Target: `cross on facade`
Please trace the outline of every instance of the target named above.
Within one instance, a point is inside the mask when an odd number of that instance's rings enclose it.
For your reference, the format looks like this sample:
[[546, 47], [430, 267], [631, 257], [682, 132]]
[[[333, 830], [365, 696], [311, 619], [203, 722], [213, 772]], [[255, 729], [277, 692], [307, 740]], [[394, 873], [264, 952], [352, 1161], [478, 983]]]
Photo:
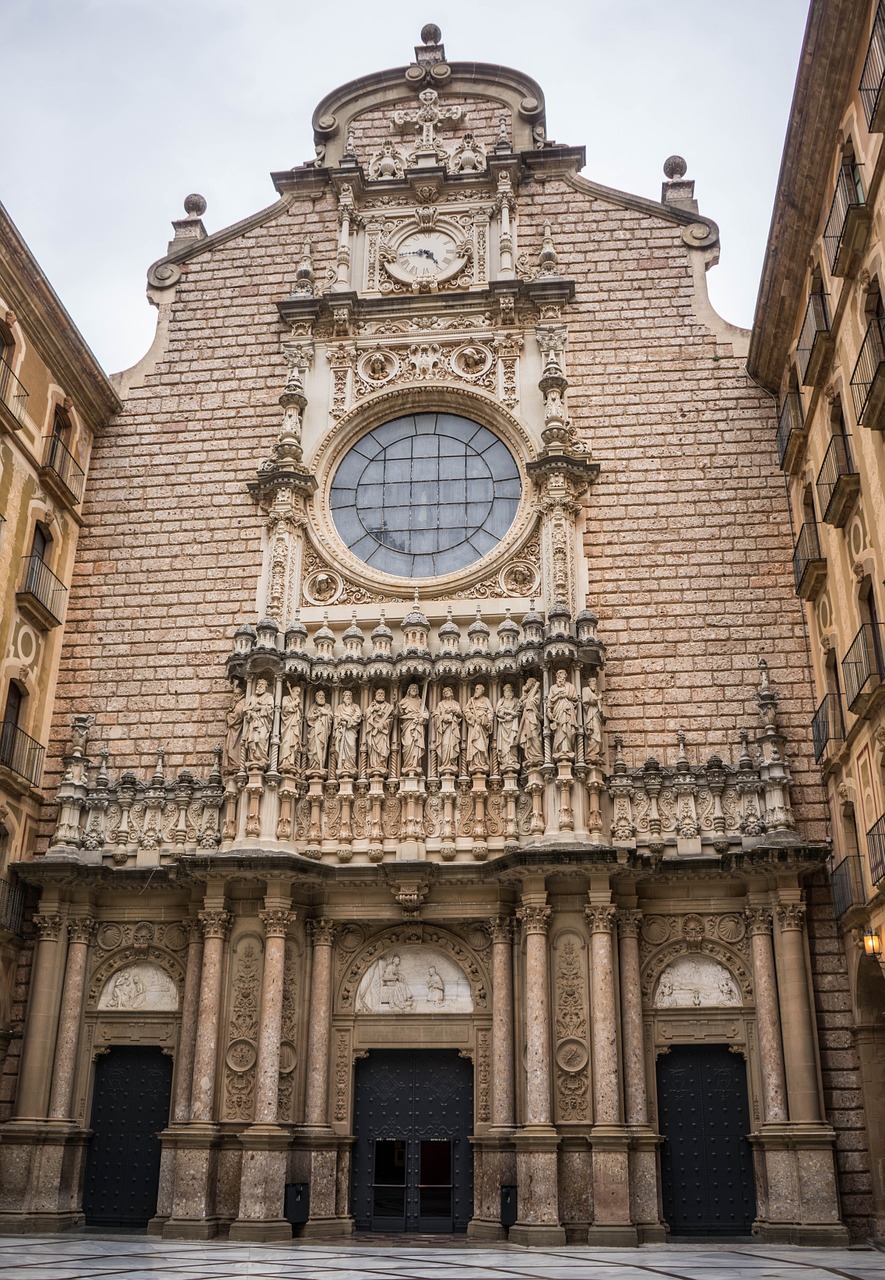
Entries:
[[463, 109], [459, 106], [442, 107], [438, 105], [439, 95], [435, 89], [425, 89], [418, 96], [420, 105], [412, 110], [400, 110], [395, 112], [393, 117], [396, 124], [401, 127], [409, 124], [413, 125], [416, 131], [421, 130], [421, 145], [423, 149], [435, 150], [438, 145], [436, 130], [443, 124], [460, 120]]

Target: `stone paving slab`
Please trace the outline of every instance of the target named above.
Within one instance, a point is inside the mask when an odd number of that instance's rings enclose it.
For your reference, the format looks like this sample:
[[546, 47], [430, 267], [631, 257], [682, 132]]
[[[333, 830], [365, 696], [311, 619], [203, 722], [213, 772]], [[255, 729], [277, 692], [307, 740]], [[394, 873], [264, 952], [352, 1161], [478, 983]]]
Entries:
[[713, 1246], [709, 1243], [657, 1245], [628, 1250], [572, 1246], [533, 1249], [504, 1244], [479, 1245], [465, 1240], [413, 1238], [403, 1241], [357, 1238], [332, 1244], [245, 1244], [221, 1240], [205, 1242], [166, 1241], [135, 1234], [77, 1233], [60, 1235], [0, 1236], [0, 1280], [659, 1280], [885, 1280], [885, 1253], [869, 1248], [831, 1250], [745, 1243]]

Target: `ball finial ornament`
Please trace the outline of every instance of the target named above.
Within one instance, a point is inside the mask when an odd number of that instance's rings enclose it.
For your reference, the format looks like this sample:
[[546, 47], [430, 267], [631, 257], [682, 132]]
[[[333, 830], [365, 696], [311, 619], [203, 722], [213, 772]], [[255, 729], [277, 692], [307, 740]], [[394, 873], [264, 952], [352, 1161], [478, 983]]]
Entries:
[[441, 43], [442, 35], [440, 28], [436, 24], [430, 23], [424, 26], [421, 31], [421, 41], [426, 45], [437, 45]]
[[193, 193], [186, 196], [184, 203], [184, 210], [189, 216], [200, 217], [204, 214], [207, 208], [207, 203], [204, 197], [197, 193]]
[[678, 180], [683, 178], [687, 171], [687, 163], [685, 159], [678, 155], [671, 155], [665, 161], [663, 165], [663, 171], [666, 177], [670, 180]]

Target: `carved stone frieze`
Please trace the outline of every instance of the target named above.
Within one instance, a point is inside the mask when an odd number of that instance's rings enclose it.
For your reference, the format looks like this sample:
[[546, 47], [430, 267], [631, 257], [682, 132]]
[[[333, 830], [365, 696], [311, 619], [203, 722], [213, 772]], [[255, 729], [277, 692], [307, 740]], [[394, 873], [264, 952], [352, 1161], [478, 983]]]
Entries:
[[585, 1122], [589, 1115], [588, 1036], [586, 999], [585, 959], [578, 937], [567, 934], [558, 938], [554, 947], [554, 1007], [553, 1016], [555, 1036], [554, 1058], [556, 1065], [556, 1102], [558, 1117], [562, 1122]]
[[491, 1032], [485, 1029], [477, 1030], [476, 1043], [476, 1060], [475, 1071], [476, 1093], [476, 1112], [477, 1120], [481, 1123], [488, 1123], [491, 1118], [491, 1078], [492, 1074], [491, 1055]]
[[259, 1022], [259, 1000], [261, 981], [261, 953], [256, 939], [248, 937], [239, 943], [234, 952], [227, 1041], [224, 1057], [224, 1090], [223, 1107], [226, 1120], [251, 1121], [254, 1102], [255, 1076]]

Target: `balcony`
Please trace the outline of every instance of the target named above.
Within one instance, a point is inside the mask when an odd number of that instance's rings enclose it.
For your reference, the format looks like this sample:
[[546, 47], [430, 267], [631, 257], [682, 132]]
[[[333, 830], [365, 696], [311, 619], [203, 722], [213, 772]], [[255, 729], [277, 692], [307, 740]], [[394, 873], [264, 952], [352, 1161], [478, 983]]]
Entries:
[[879, 4], [874, 21], [873, 28], [859, 87], [859, 92], [868, 128], [872, 132], [885, 132], [885, 95], [882, 91], [885, 80], [885, 6]]
[[21, 933], [24, 899], [24, 893], [21, 886], [14, 885], [4, 879], [0, 879], [0, 928], [13, 933]]
[[874, 693], [882, 684], [885, 671], [883, 664], [883, 624], [866, 623], [861, 626], [842, 662], [843, 684], [849, 710], [856, 714], [862, 714], [867, 708]]
[[860, 856], [853, 854], [846, 857], [831, 869], [831, 883], [834, 911], [837, 921], [853, 906], [862, 906], [867, 901]]
[[815, 386], [822, 381], [832, 354], [833, 348], [826, 297], [823, 293], [817, 292], [810, 295], [802, 328], [798, 342], [796, 354], [802, 385]]
[[885, 878], [885, 816], [882, 816], [867, 833], [867, 841], [871, 879], [874, 887], [880, 885]]
[[843, 435], [835, 435], [831, 440], [817, 478], [816, 485], [822, 521], [841, 529], [846, 524], [859, 492], [860, 478], [854, 467], [847, 438]]
[[13, 722], [0, 722], [0, 766], [32, 786], [38, 785], [43, 763], [44, 748], [20, 729]]
[[56, 489], [61, 488], [61, 496], [77, 504], [82, 500], [84, 484], [84, 472], [77, 463], [59, 435], [54, 434], [45, 437], [44, 454], [41, 477], [49, 482]]
[[812, 732], [815, 762], [819, 762], [824, 756], [833, 754], [831, 748], [844, 740], [844, 720], [841, 704], [841, 698], [835, 694], [827, 694], [818, 707], [812, 720]]
[[794, 578], [797, 593], [803, 600], [812, 601], [819, 595], [826, 578], [827, 565], [820, 548], [816, 522], [807, 520], [802, 526], [797, 539], [793, 559]]
[[777, 433], [777, 444], [779, 463], [781, 467], [789, 472], [793, 470], [806, 440], [801, 403], [797, 392], [789, 392], [785, 397], [779, 413]]
[[0, 400], [12, 416], [18, 426], [24, 425], [27, 419], [26, 411], [29, 395], [4, 358], [0, 357]]
[[48, 630], [62, 623], [67, 589], [40, 557], [35, 555], [22, 557], [22, 573], [21, 584], [16, 594], [16, 601], [22, 613], [41, 630]]
[[824, 232], [824, 246], [832, 276], [846, 276], [856, 265], [857, 260], [867, 241], [871, 220], [871, 213], [854, 178], [856, 171], [854, 164], [846, 163], [840, 167], [833, 201]]
[[877, 316], [869, 324], [851, 379], [851, 389], [857, 423], [873, 430], [885, 430], [885, 339], [885, 316]]

